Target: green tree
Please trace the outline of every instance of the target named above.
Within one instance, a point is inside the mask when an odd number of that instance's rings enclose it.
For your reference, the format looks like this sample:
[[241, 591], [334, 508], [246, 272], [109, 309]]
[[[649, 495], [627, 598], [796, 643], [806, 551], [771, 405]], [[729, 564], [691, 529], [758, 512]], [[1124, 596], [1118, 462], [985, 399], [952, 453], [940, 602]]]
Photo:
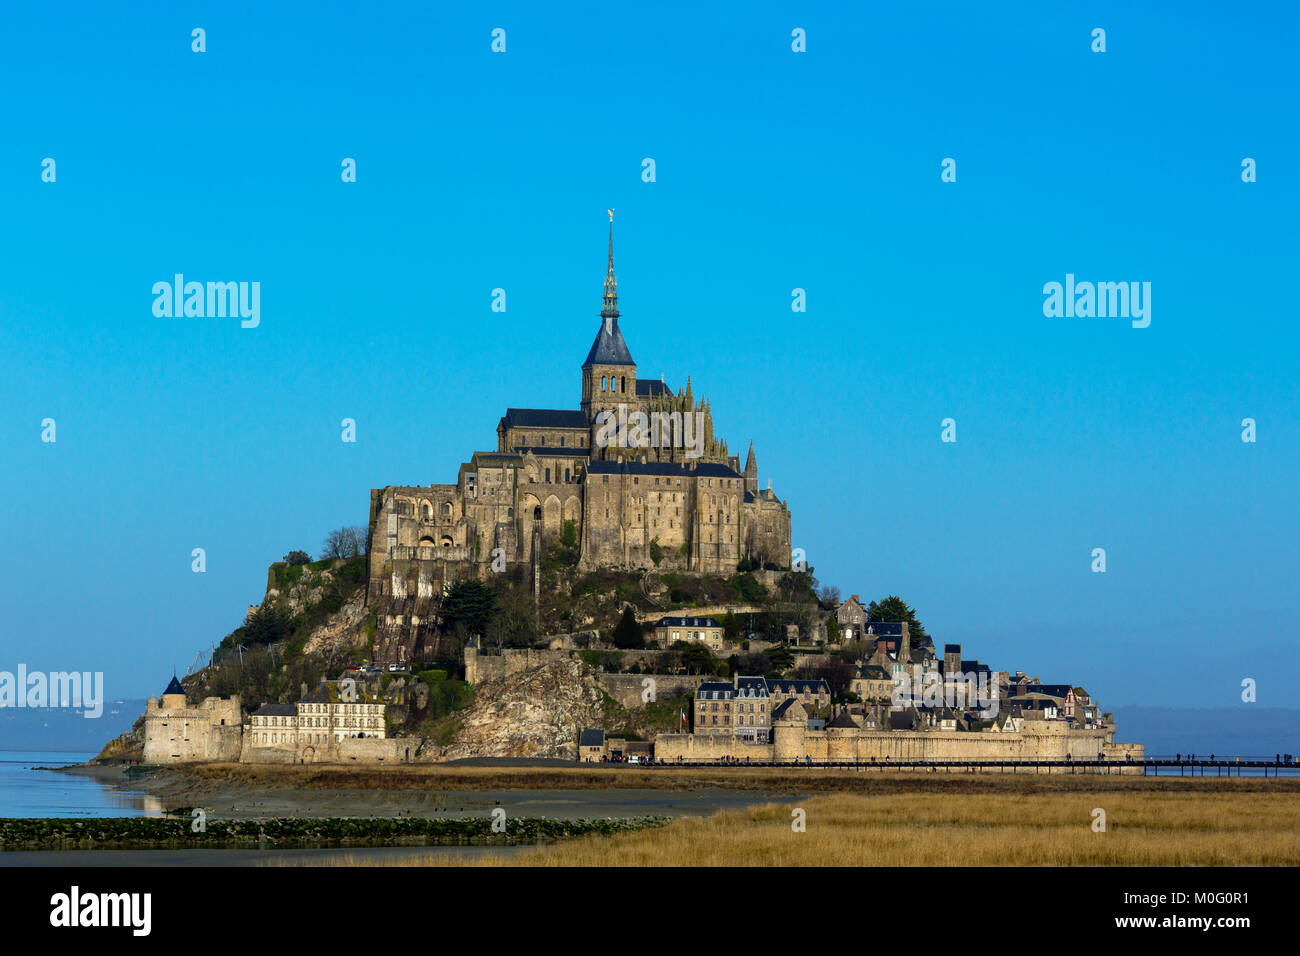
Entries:
[[724, 669], [725, 665], [717, 659], [709, 648], [701, 644], [693, 642], [682, 642], [679, 653], [681, 665], [687, 674], [718, 674]]
[[914, 609], [906, 604], [902, 598], [896, 595], [891, 595], [879, 601], [871, 601], [867, 609], [869, 623], [898, 622], [907, 622], [913, 643], [917, 643], [917, 639], [929, 637], [924, 627], [917, 617]]
[[443, 599], [441, 610], [444, 628], [454, 631], [459, 624], [468, 635], [485, 635], [496, 606], [496, 595], [493, 589], [485, 583], [472, 578], [455, 583]]
[[580, 559], [576, 521], [572, 519], [564, 520], [558, 543], [557, 556], [560, 564], [569, 567], [575, 567]]
[[644, 639], [641, 627], [637, 621], [631, 607], [626, 607], [618, 623], [614, 629], [612, 637], [615, 647], [622, 649], [640, 649], [644, 647]]
[[787, 645], [781, 644], [767, 649], [764, 653], [773, 671], [784, 672], [794, 665], [794, 653]]
[[249, 645], [265, 645], [280, 642], [288, 639], [292, 630], [291, 617], [287, 609], [279, 605], [271, 605], [257, 608], [247, 614], [241, 636], [236, 641]]
[[311, 557], [307, 552], [300, 550], [292, 550], [283, 557], [284, 562], [290, 566], [294, 566], [305, 565], [311, 563]]
[[649, 545], [649, 555], [656, 568], [661, 563], [663, 556], [663, 551], [656, 537], [652, 539]]

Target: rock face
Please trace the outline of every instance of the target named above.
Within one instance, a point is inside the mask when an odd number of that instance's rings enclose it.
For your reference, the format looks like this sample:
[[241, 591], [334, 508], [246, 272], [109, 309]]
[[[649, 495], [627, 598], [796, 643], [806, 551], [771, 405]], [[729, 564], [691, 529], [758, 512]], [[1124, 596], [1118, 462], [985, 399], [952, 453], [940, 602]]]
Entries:
[[366, 618], [366, 611], [364, 601], [364, 591], [361, 591], [323, 624], [313, 631], [304, 648], [305, 653], [324, 653], [334, 650], [341, 650], [364, 642], [362, 631]]
[[477, 687], [475, 703], [460, 713], [460, 728], [452, 745], [440, 749], [440, 759], [455, 759], [469, 757], [526, 757], [576, 759], [578, 733], [583, 729], [604, 726], [606, 697], [599, 685], [595, 671], [577, 659], [549, 662], [521, 673], [486, 681]]

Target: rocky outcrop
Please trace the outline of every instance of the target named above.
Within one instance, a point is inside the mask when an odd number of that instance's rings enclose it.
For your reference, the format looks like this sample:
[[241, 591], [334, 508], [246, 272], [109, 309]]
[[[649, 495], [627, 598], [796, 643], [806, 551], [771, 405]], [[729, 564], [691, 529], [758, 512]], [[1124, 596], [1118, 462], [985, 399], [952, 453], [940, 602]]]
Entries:
[[310, 654], [324, 654], [364, 643], [364, 626], [367, 616], [364, 600], [365, 596], [363, 591], [349, 601], [323, 624], [319, 626], [312, 632], [305, 645], [304, 652]]
[[578, 659], [549, 662], [521, 673], [486, 681], [477, 687], [475, 702], [467, 709], [457, 712], [458, 731], [452, 745], [440, 748], [439, 759], [455, 759], [469, 757], [526, 757], [576, 759], [578, 734], [583, 729], [604, 726], [607, 697], [599, 685], [597, 673]]

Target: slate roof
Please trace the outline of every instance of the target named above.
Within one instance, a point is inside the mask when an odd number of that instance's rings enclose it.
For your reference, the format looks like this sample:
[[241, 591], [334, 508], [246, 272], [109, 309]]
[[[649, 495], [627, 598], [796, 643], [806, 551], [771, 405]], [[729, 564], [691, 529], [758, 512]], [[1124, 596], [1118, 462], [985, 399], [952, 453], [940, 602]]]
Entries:
[[718, 682], [702, 682], [696, 689], [696, 699], [707, 699], [730, 700], [735, 692], [732, 684], [725, 682]]
[[864, 664], [858, 668], [859, 676], [864, 679], [879, 680], [891, 679], [890, 673], [883, 667], [879, 665]]
[[782, 693], [795, 693], [830, 694], [829, 684], [824, 680], [796, 679], [772, 679], [767, 682], [772, 690]]
[[902, 637], [902, 626], [901, 622], [872, 622], [868, 621], [866, 625], [869, 634], [873, 634], [878, 637]]
[[253, 716], [297, 716], [297, 707], [292, 704], [270, 703], [263, 703], [258, 710], [254, 712]]
[[162, 694], [164, 695], [175, 694], [185, 695], [185, 691], [175, 675], [173, 677]]
[[659, 396], [672, 394], [670, 388], [661, 381], [653, 380], [644, 380], [638, 379], [636, 383], [636, 394], [639, 396]]
[[852, 718], [847, 709], [843, 709], [825, 726], [829, 728], [850, 728], [857, 729], [860, 725]]
[[507, 427], [528, 427], [569, 428], [586, 430], [589, 426], [586, 415], [580, 410], [533, 409], [524, 408], [508, 408], [500, 422]]
[[889, 725], [891, 730], [912, 730], [914, 727], [914, 722], [915, 718], [914, 713], [905, 712], [891, 712], [889, 715]]
[[579, 743], [579, 747], [604, 747], [604, 731], [600, 729], [585, 729], [580, 732]]
[[635, 363], [619, 328], [617, 316], [602, 317], [601, 324], [583, 367], [595, 365], [617, 365], [634, 366]]
[[589, 474], [621, 474], [688, 477], [712, 477], [738, 479], [743, 479], [742, 475], [729, 467], [718, 463], [700, 462], [693, 469], [681, 464], [662, 462], [631, 462], [603, 460], [591, 462], [587, 470]]
[[798, 704], [797, 700], [793, 698], [789, 698], [776, 707], [771, 714], [771, 719], [774, 722], [784, 717], [788, 711]]
[[532, 454], [536, 456], [586, 458], [589, 453], [589, 449], [578, 447], [556, 446], [545, 445], [547, 446], [513, 446], [512, 452], [519, 455]]
[[754, 697], [769, 697], [769, 684], [765, 678], [757, 676], [738, 676], [736, 680], [737, 696]]
[[656, 622], [656, 627], [709, 627], [716, 628], [721, 626], [717, 621], [710, 617], [663, 617]]

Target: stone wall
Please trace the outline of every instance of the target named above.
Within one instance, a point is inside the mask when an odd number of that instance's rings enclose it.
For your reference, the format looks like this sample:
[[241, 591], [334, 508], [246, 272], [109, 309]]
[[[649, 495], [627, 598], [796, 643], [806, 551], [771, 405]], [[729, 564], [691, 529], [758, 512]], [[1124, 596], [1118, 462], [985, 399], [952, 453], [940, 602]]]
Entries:
[[635, 616], [638, 622], [655, 621], [666, 616], [689, 617], [712, 617], [716, 619], [728, 614], [762, 613], [768, 609], [759, 605], [747, 604], [717, 604], [713, 605], [677, 609], [635, 610]]
[[487, 681], [515, 675], [546, 664], [570, 660], [572, 654], [569, 650], [531, 649], [503, 649], [500, 654], [484, 655], [477, 648], [467, 647], [464, 652], [466, 681], [476, 685]]
[[411, 762], [421, 741], [417, 738], [404, 737], [390, 738], [348, 738], [323, 744], [255, 745], [246, 742], [238, 758], [240, 763], [268, 764], [327, 763], [378, 763]]
[[776, 724], [773, 745], [749, 744], [732, 735], [659, 735], [656, 739], [656, 759], [687, 762], [731, 758], [755, 761], [853, 761], [864, 762], [1063, 759], [1092, 760], [1105, 752], [1107, 759], [1122, 763], [1127, 755], [1141, 760], [1143, 745], [1110, 743], [1108, 731], [1070, 731], [1063, 722], [1026, 722], [1020, 732], [864, 731], [845, 728], [811, 732], [799, 726]]
[[599, 675], [599, 684], [607, 694], [628, 710], [644, 706], [642, 695], [646, 686], [644, 682], [648, 679], [653, 679], [657, 698], [662, 699], [674, 696], [680, 692], [688, 696], [693, 696], [700, 682], [707, 678], [700, 676], [654, 674], [603, 674]]

